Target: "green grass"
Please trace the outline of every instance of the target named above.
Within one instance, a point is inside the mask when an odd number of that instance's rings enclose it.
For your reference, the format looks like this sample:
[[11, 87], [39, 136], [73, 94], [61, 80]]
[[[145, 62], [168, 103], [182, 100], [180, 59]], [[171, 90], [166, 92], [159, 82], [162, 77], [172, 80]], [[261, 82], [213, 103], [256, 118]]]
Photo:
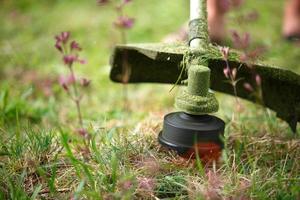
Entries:
[[[174, 152], [166, 151], [157, 142], [157, 135], [160, 130], [163, 116], [174, 109], [173, 104], [176, 91], [169, 93], [170, 85], [146, 84], [129, 86], [130, 113], [123, 112], [122, 86], [111, 82], [108, 77], [109, 69], [108, 62], [112, 47], [118, 40], [118, 33], [113, 29], [111, 24], [115, 15], [114, 11], [96, 6], [95, 1], [43, 1], [21, 0], [15, 1], [7, 0], [1, 2], [0, 17], [0, 199], [164, 199], [206, 199], [211, 198], [222, 199], [300, 199], [300, 193], [300, 144], [299, 135], [293, 135], [285, 122], [277, 118], [273, 112], [248, 102], [242, 101], [243, 108], [237, 113], [234, 98], [217, 92], [217, 97], [220, 101], [220, 110], [217, 115], [226, 120], [225, 147], [221, 162], [210, 167], [203, 167], [194, 161], [181, 159]], [[299, 59], [300, 51], [298, 46], [285, 42], [281, 37], [282, 2], [248, 1], [243, 8], [230, 13], [228, 20], [228, 28], [251, 33], [253, 45], [265, 45], [269, 49], [262, 59], [272, 64], [288, 68], [300, 73]], [[77, 122], [75, 107], [57, 83], [58, 75], [67, 71], [61, 63], [60, 57], [54, 48], [54, 35], [65, 30], [71, 31], [73, 36], [83, 47], [83, 57], [87, 58], [89, 64], [75, 67], [80, 75], [90, 77], [93, 82], [82, 103], [84, 122], [91, 135], [90, 141], [75, 134]], [[127, 12], [136, 17], [136, 25], [129, 33], [129, 42], [159, 42], [164, 36], [180, 27], [188, 18], [188, 6], [185, 0], [174, 3], [174, 0], [134, 1], [128, 8]], [[256, 22], [237, 24], [236, 17], [254, 9], [258, 10], [260, 17]]]

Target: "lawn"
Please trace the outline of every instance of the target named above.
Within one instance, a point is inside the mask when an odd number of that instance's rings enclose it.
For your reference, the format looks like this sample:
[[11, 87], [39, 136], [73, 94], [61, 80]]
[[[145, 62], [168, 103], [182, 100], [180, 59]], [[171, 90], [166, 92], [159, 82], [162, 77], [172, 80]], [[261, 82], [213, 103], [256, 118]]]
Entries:
[[[216, 93], [221, 107], [216, 115], [226, 121], [225, 145], [221, 161], [210, 166], [204, 166], [196, 160], [186, 160], [163, 148], [157, 143], [157, 136], [161, 128], [164, 115], [175, 110], [173, 106], [177, 88], [171, 92], [172, 85], [146, 84], [128, 85], [128, 108], [124, 110], [124, 87], [109, 80], [109, 58], [115, 44], [120, 42], [120, 35], [112, 24], [116, 16], [115, 10], [99, 6], [96, 1], [62, 0], [43, 1], [23, 0], [1, 0], [0, 5], [0, 177], [0, 199], [300, 199], [300, 130], [298, 126], [298, 134], [293, 134], [286, 122], [276, 118], [275, 113], [261, 106], [241, 100], [242, 108], [237, 108], [234, 97], [220, 93]], [[248, 32], [251, 36], [251, 46], [263, 46], [267, 49], [261, 58], [264, 62], [292, 70], [300, 75], [300, 46], [283, 40], [281, 34], [281, 25], [283, 1], [271, 1], [249, 0], [240, 8], [230, 12], [227, 18], [229, 31]], [[127, 32], [129, 43], [159, 42], [169, 33], [177, 30], [188, 18], [188, 4], [186, 0], [161, 0], [142, 1], [135, 0], [126, 7], [126, 13], [135, 18], [134, 27]], [[61, 56], [55, 48], [55, 36], [63, 31], [70, 31], [71, 37], [78, 41], [83, 49], [80, 55], [88, 61], [85, 65], [75, 64], [75, 71], [81, 76], [88, 77], [91, 81], [91, 85], [86, 91], [81, 106], [83, 122], [89, 134], [88, 138], [80, 135], [75, 131], [78, 127], [76, 107], [58, 83], [58, 76], [67, 72], [67, 68], [62, 63]], [[239, 21], [242, 17], [255, 12], [258, 16], [256, 20]], [[226, 45], [232, 45], [229, 33]]]

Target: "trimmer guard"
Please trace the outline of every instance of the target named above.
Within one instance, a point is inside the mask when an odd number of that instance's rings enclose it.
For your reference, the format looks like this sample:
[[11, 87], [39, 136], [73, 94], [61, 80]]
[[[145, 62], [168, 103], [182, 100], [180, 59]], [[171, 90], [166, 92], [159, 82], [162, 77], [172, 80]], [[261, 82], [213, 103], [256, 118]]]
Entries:
[[[181, 81], [187, 78], [186, 70], [180, 78], [182, 68], [182, 62], [185, 54], [188, 50], [188, 46], [181, 44], [131, 44], [127, 45], [117, 45], [111, 58], [111, 65], [112, 67], [110, 75], [111, 80], [115, 82], [122, 82], [123, 76], [124, 63], [126, 63], [126, 67], [130, 68], [128, 76], [128, 83], [164, 83], [173, 84], [177, 82], [179, 77]], [[231, 68], [238, 68], [238, 75], [237, 79], [241, 78], [241, 80], [237, 85], [237, 96], [249, 100], [253, 102], [262, 104], [276, 112], [278, 117], [288, 122], [293, 131], [296, 132], [297, 122], [300, 122], [300, 75], [294, 72], [280, 68], [257, 63], [253, 64], [256, 73], [260, 75], [262, 80], [262, 86], [261, 84], [263, 102], [259, 102], [256, 97], [244, 88], [242, 84], [246, 82], [255, 85], [255, 81], [251, 69], [244, 63], [240, 61], [239, 57], [240, 53], [236, 51], [231, 51], [229, 58], [229, 64]], [[233, 95], [233, 89], [224, 75], [223, 70], [226, 66], [218, 46], [209, 45], [208, 56], [208, 66], [211, 70], [211, 88], [217, 91]]]

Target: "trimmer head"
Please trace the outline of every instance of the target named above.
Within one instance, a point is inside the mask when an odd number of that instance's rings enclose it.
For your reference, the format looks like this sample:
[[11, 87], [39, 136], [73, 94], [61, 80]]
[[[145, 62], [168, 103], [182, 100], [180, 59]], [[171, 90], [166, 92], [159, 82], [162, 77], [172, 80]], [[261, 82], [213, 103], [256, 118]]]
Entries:
[[221, 150], [223, 147], [223, 136], [224, 132], [225, 124], [222, 120], [214, 116], [208, 115], [193, 115], [187, 114], [183, 112], [177, 112], [168, 114], [164, 117], [163, 130], [160, 132], [158, 140], [162, 145], [174, 150], [177, 151], [180, 156], [187, 158], [195, 158], [197, 153], [203, 162], [209, 162], [213, 160], [217, 160], [220, 156]]

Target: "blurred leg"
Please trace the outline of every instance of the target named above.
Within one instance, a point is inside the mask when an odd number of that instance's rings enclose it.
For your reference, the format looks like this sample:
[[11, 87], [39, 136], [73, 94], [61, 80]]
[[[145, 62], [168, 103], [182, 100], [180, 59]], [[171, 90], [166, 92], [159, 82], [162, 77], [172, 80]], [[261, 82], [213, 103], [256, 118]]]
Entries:
[[229, 8], [229, 0], [208, 0], [208, 21], [209, 31], [210, 37], [212, 42], [216, 42], [218, 43], [222, 42], [225, 36], [225, 19], [224, 17]]
[[284, 37], [285, 37], [290, 40], [299, 39], [300, 39], [300, 0], [287, 0], [286, 3], [284, 16], [283, 33]]

